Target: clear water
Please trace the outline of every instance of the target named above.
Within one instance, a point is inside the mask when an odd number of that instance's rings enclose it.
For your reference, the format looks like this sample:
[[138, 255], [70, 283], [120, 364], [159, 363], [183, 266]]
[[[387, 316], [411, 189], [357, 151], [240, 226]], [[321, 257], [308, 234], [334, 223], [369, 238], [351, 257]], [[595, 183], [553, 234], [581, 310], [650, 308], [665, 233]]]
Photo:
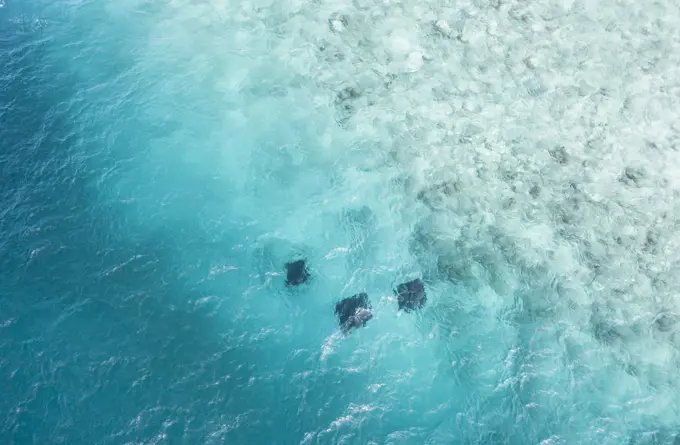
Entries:
[[[194, 1], [0, 1], [0, 444], [679, 444], [679, 214], [680, 12], [675, 2], [473, 0], [447, 3], [434, 0]], [[332, 309], [338, 299], [364, 291], [371, 297], [375, 318], [348, 337], [341, 336]], [[398, 314], [392, 288], [417, 275], [427, 283], [428, 303], [418, 314]], [[285, 288], [283, 264], [296, 255], [307, 256], [314, 280], [298, 289]]]

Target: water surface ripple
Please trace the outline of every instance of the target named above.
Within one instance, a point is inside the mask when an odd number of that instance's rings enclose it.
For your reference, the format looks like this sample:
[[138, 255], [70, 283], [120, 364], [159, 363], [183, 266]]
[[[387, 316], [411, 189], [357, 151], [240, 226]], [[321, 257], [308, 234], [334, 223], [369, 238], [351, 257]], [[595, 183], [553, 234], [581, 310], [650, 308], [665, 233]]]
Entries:
[[[680, 12], [675, 2], [462, 0], [448, 5], [436, 0], [272, 1], [0, 1], [0, 444], [222, 444], [521, 445], [532, 444], [677, 445], [680, 441], [679, 319], [678, 102], [680, 91]], [[364, 292], [369, 296], [373, 318], [345, 337], [334, 313], [337, 301]], [[428, 297], [423, 309], [399, 313], [394, 289], [415, 277], [423, 279]], [[311, 279], [299, 286], [285, 286], [285, 262], [306, 257]]]

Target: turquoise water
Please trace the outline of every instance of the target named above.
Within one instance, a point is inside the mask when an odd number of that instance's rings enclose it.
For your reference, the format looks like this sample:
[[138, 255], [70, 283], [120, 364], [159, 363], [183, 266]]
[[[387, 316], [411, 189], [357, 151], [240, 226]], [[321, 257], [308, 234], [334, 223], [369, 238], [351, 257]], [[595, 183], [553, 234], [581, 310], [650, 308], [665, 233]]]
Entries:
[[[15, 444], [673, 444], [680, 444], [679, 255], [678, 102], [680, 94], [680, 12], [673, 2], [485, 1], [372, 1], [80, 1], [0, 0], [0, 443]], [[343, 336], [333, 311], [338, 300], [363, 292], [369, 295], [374, 316], [365, 326]], [[421, 311], [398, 313], [394, 288], [418, 276], [425, 282], [428, 301]], [[285, 287], [285, 262], [306, 256], [312, 279], [300, 287]]]

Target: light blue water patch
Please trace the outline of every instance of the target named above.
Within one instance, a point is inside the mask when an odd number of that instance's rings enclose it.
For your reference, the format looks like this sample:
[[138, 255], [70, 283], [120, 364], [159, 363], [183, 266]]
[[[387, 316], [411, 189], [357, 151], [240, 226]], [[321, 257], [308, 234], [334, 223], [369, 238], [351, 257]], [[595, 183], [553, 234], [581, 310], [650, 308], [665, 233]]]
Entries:
[[[91, 444], [530, 444], [675, 444], [678, 439], [676, 316], [673, 303], [673, 222], [673, 182], [659, 165], [673, 165], [662, 140], [636, 145], [642, 138], [673, 133], [654, 116], [673, 112], [655, 90], [673, 91], [672, 5], [603, 4], [597, 11], [577, 2], [532, 4], [480, 2], [450, 6], [429, 2], [280, 3], [131, 2], [11, 3], [0, 7], [0, 136], [0, 382], [0, 442]], [[370, 295], [374, 315], [367, 325], [344, 337], [333, 312], [337, 301], [363, 291]], [[418, 276], [426, 282], [427, 305], [416, 313], [398, 313], [394, 288]], [[302, 257], [308, 262], [310, 281], [298, 287], [286, 287], [284, 263]], [[606, 57], [626, 41], [622, 68]], [[669, 59], [638, 59], [656, 47]], [[627, 119], [641, 124], [629, 134]], [[654, 147], [642, 157], [637, 146]]]

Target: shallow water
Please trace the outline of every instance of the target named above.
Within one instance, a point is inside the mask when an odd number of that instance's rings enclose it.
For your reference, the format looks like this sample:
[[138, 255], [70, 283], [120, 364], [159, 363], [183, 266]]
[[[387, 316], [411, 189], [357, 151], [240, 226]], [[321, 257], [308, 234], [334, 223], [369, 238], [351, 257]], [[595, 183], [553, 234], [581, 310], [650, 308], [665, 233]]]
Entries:
[[[472, 1], [446, 5], [436, 1], [185, 1], [53, 2], [0, 0], [0, 442], [11, 444], [641, 444], [679, 443], [678, 266], [678, 96], [680, 92], [680, 12], [674, 2]], [[370, 296], [374, 316], [365, 326], [343, 337], [333, 312], [336, 301], [363, 291]], [[398, 313], [394, 288], [417, 276], [425, 281], [428, 299], [421, 312]], [[297, 288], [286, 287], [284, 263], [300, 256], [307, 258], [312, 280]]]

